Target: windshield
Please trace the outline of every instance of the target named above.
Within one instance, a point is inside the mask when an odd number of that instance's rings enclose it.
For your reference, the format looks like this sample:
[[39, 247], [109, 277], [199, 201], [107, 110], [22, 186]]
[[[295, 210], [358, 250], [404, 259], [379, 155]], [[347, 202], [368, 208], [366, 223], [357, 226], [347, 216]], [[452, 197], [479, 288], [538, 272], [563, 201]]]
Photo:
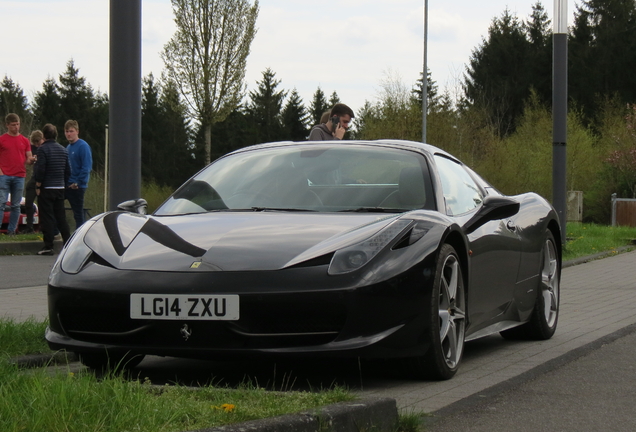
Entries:
[[366, 145], [332, 145], [311, 144], [254, 150], [225, 157], [215, 162], [183, 185], [156, 211], [155, 215], [168, 215], [214, 211], [243, 210], [319, 211], [323, 212], [356, 211], [400, 212], [420, 208], [435, 209], [433, 194], [425, 158], [416, 152]]

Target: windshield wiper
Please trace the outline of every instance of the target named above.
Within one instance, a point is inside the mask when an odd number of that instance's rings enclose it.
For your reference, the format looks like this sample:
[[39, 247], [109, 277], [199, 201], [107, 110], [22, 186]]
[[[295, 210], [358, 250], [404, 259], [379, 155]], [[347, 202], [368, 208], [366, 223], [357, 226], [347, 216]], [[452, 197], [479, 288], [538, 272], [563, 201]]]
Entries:
[[257, 212], [268, 211], [274, 211], [295, 212], [316, 212], [317, 210], [306, 209], [292, 208], [284, 208], [262, 207], [251, 207], [251, 211]]
[[373, 213], [402, 213], [410, 210], [407, 209], [391, 208], [377, 207], [358, 207], [360, 208], [352, 209], [341, 210], [338, 212], [353, 212], [366, 213], [364, 212]]

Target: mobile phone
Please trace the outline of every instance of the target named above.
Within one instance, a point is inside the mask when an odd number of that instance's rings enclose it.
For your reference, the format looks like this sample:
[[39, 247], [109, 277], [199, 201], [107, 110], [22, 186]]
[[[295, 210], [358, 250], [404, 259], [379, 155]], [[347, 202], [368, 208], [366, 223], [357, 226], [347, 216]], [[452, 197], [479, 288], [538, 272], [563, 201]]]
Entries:
[[335, 132], [340, 122], [340, 117], [337, 115], [335, 115], [331, 117], [331, 120], [334, 133]]

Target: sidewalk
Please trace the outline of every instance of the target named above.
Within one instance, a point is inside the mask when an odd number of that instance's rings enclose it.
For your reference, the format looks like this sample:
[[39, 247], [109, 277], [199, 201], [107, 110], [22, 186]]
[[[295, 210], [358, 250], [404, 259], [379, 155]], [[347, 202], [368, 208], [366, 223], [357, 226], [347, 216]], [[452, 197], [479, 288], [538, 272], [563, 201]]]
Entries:
[[47, 286], [38, 286], [34, 287], [18, 288], [4, 289], [0, 290], [0, 317], [5, 318], [10, 318], [16, 321], [24, 321], [31, 317], [40, 320], [48, 318], [47, 291]]
[[[398, 407], [408, 412], [434, 412], [445, 411], [471, 396], [478, 397], [492, 387], [525, 379], [532, 374], [543, 373], [548, 362], [553, 368], [598, 348], [598, 342], [636, 323], [636, 251], [565, 268], [562, 272], [560, 317], [556, 335], [548, 341], [507, 341], [497, 335], [467, 343], [463, 362], [457, 375], [451, 380], [442, 382], [388, 381], [382, 385], [358, 392], [362, 397], [385, 398], [395, 398]], [[0, 290], [0, 317], [10, 317], [20, 320], [33, 316], [40, 319], [47, 316], [46, 286]]]
[[[636, 323], [636, 251], [565, 268], [562, 272], [560, 317], [557, 330], [553, 338], [547, 341], [507, 341], [497, 335], [467, 343], [464, 359], [459, 371], [453, 379], [441, 382], [422, 382], [396, 383], [380, 390], [365, 391], [360, 394], [366, 397], [390, 397], [396, 399], [398, 407], [409, 411], [433, 413], [496, 385], [506, 382], [571, 352]], [[579, 355], [586, 353], [584, 349], [578, 351]]]

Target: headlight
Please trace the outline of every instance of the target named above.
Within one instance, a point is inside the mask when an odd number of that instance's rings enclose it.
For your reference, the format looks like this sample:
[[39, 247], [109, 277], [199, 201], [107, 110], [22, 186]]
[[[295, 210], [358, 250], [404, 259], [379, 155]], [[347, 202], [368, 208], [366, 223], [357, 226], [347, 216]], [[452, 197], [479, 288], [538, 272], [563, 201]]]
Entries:
[[358, 244], [339, 250], [333, 256], [328, 272], [331, 275], [341, 274], [351, 272], [360, 268], [366, 264], [397, 237], [405, 232], [413, 222], [410, 220], [398, 220], [393, 222], [383, 229], [371, 237]]
[[61, 267], [64, 272], [74, 274], [79, 272], [93, 251], [85, 244], [84, 239], [85, 235], [95, 222], [96, 221], [89, 220], [82, 225], [73, 235], [65, 247], [61, 261]]

